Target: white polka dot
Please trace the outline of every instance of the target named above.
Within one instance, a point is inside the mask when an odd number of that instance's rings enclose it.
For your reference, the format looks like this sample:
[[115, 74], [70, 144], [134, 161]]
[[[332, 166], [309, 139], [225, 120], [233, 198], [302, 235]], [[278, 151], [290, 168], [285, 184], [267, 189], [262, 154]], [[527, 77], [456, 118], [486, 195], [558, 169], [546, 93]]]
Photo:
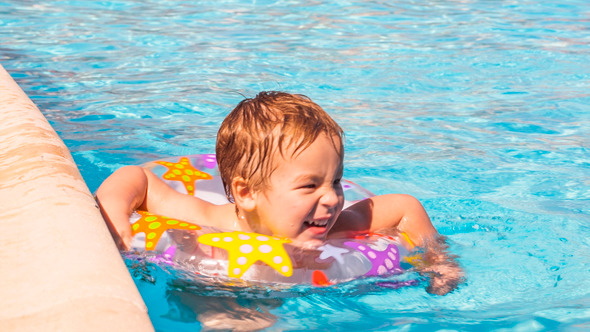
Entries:
[[235, 275], [239, 275], [241, 273], [241, 269], [239, 268], [234, 268], [233, 272]]
[[243, 265], [247, 263], [247, 258], [242, 256], [243, 257], [239, 257], [237, 260], [237, 262], [239, 265]]
[[233, 238], [229, 237], [225, 237], [222, 239], [226, 242], [230, 242], [233, 241]]
[[366, 247], [361, 245], [357, 247], [359, 248], [358, 249], [361, 251], [365, 251], [366, 249]]
[[253, 251], [253, 247], [252, 246], [248, 244], [244, 244], [239, 247], [240, 252], [244, 253], [245, 254], [251, 253]]
[[272, 247], [270, 245], [264, 244], [265, 245], [260, 245], [258, 249], [261, 253], [268, 253], [272, 251]]
[[387, 254], [389, 257], [390, 258], [395, 261], [396, 260], [395, 256], [396, 255], [391, 252], [388, 252]]
[[241, 240], [249, 240], [251, 237], [245, 234], [239, 234], [238, 237]]
[[265, 236], [260, 235], [256, 237], [257, 240], [262, 241], [268, 241], [269, 239], [269, 238]]
[[385, 264], [388, 269], [391, 269], [393, 266], [393, 262], [389, 259], [385, 259]]
[[390, 251], [395, 254], [396, 252], [397, 254], [397, 252], [396, 248], [392, 247], [391, 246]]
[[280, 256], [275, 256], [274, 258], [273, 256], [273, 261], [275, 264], [279, 264], [283, 262], [283, 258]]
[[367, 254], [368, 257], [372, 259], [375, 259], [376, 257], [376, 256], [375, 252], [371, 251], [370, 250]]
[[289, 267], [285, 265], [286, 266], [282, 266], [281, 269], [281, 271], [284, 273], [286, 273], [290, 271], [290, 268]]
[[377, 273], [380, 275], [387, 273], [387, 269], [384, 267], [386, 266], [380, 265], [377, 270]]
[[217, 242], [221, 240], [220, 239], [219, 237], [213, 237], [212, 240], [213, 242]]

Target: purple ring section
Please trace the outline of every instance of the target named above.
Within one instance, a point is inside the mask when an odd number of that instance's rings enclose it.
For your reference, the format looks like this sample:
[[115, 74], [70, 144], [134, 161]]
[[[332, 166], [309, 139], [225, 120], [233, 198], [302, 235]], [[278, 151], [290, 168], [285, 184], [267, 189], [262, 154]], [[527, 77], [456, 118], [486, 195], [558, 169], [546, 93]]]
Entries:
[[400, 266], [400, 259], [399, 250], [396, 245], [390, 243], [384, 251], [377, 251], [362, 243], [348, 241], [343, 244], [360, 252], [371, 262], [372, 268], [363, 276], [379, 276], [395, 274], [399, 274], [403, 272], [402, 268]]

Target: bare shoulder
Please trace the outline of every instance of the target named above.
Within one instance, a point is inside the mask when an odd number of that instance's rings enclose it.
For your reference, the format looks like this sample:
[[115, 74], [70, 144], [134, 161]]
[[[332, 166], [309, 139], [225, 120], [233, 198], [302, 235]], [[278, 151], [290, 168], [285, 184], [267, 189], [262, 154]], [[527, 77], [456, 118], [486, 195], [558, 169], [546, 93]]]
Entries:
[[421, 243], [423, 237], [429, 237], [436, 233], [425, 210], [420, 202], [414, 196], [403, 194], [389, 194], [371, 197], [356, 203], [343, 210], [333, 229], [332, 233], [349, 232], [365, 232], [392, 229], [396, 229], [403, 232], [407, 232], [414, 242]]
[[201, 225], [225, 228], [229, 225], [233, 225], [235, 217], [235, 209], [234, 205], [229, 203], [220, 205], [214, 204], [194, 196], [178, 192], [169, 186], [150, 171], [145, 170], [149, 184], [144, 203], [140, 208], [153, 213], [194, 223]]
[[358, 202], [343, 210], [339, 218], [338, 222], [344, 225], [340, 226], [360, 231], [369, 231], [383, 228], [394, 227], [398, 224], [402, 217], [405, 210], [418, 202], [412, 196], [400, 194], [390, 194], [371, 197]]
[[163, 201], [156, 205], [155, 204], [147, 208], [148, 212], [159, 214], [204, 226], [208, 226], [228, 229], [234, 226], [236, 217], [234, 205], [229, 203], [221, 205], [217, 205], [193, 196], [180, 193], [171, 193], [171, 195], [166, 197]]
[[350, 233], [365, 232], [370, 231], [371, 221], [371, 211], [373, 204], [369, 199], [365, 199], [354, 204], [343, 210], [340, 214], [336, 222], [331, 231], [331, 234], [338, 236], [350, 236]]

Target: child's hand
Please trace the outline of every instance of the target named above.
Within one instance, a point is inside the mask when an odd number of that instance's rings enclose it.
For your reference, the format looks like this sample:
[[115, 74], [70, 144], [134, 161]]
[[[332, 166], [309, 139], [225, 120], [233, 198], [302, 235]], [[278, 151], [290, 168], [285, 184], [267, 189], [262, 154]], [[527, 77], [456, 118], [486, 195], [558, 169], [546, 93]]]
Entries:
[[107, 212], [97, 195], [96, 199], [102, 214], [103, 218], [116, 245], [119, 250], [125, 251], [130, 249], [132, 238], [132, 233], [131, 226], [129, 220], [130, 215], [123, 214], [117, 218], [111, 218]]
[[463, 280], [464, 273], [458, 265], [454, 264], [437, 264], [420, 271], [429, 275], [429, 284], [426, 290], [429, 294], [445, 295], [458, 287], [458, 286]]
[[460, 283], [464, 281], [464, 273], [456, 260], [456, 256], [449, 254], [448, 249], [448, 245], [443, 236], [437, 236], [437, 238], [430, 240], [425, 243], [425, 251], [423, 255], [423, 262], [417, 268], [418, 272], [429, 277], [429, 285], [426, 290], [429, 294], [445, 295], [457, 288]]
[[147, 190], [147, 178], [142, 168], [137, 166], [125, 166], [116, 171], [103, 182], [96, 193], [96, 198], [105, 221], [117, 246], [121, 250], [129, 250], [132, 238], [132, 233], [129, 219], [134, 210], [143, 204]]

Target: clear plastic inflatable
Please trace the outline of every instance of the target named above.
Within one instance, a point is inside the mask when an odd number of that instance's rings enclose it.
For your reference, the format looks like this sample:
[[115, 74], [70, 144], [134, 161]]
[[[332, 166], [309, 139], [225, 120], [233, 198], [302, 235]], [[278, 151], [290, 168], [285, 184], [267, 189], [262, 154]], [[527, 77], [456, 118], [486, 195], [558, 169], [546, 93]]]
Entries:
[[[213, 277], [234, 278], [250, 281], [297, 284], [329, 285], [369, 276], [388, 276], [402, 273], [412, 260], [402, 242], [412, 245], [410, 240], [402, 234], [395, 236], [380, 234], [366, 234], [352, 238], [327, 240], [321, 247], [305, 249], [291, 245], [289, 239], [254, 233], [224, 230], [190, 223], [137, 210], [130, 219], [133, 232], [132, 250], [140, 253], [150, 251], [156, 255], [151, 259], [163, 264], [181, 267], [196, 274]], [[218, 171], [215, 154], [203, 154], [157, 160], [144, 165], [176, 190], [218, 204], [228, 203]], [[346, 207], [373, 194], [350, 181], [342, 180]]]

